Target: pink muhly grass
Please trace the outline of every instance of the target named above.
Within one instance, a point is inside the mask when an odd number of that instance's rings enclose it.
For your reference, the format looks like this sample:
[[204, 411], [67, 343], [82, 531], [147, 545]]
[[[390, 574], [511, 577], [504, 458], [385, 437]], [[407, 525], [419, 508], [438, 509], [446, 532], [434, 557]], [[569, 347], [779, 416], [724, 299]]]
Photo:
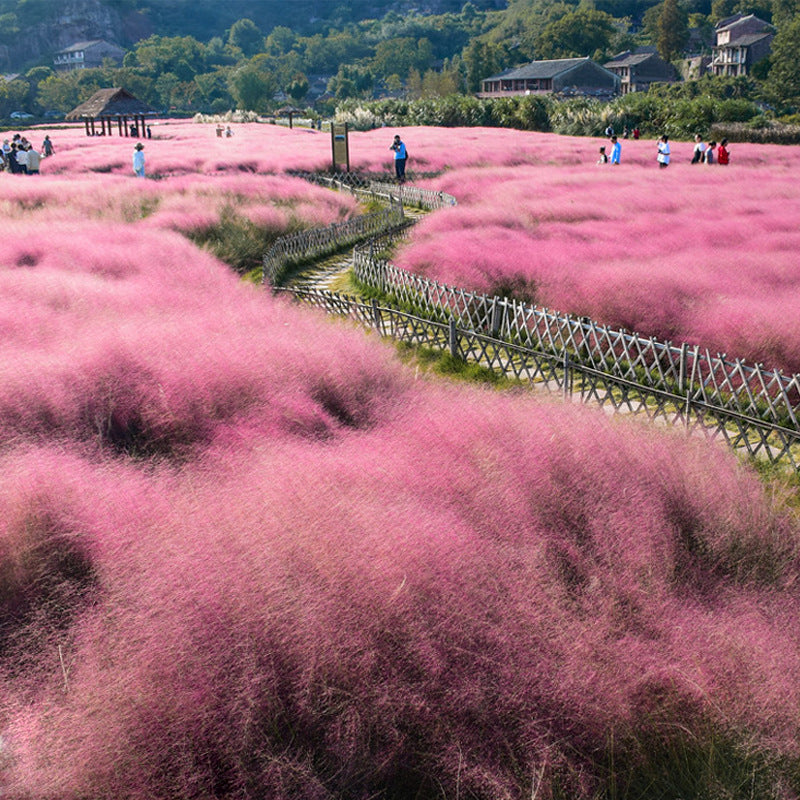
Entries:
[[[602, 785], [607, 743], [613, 740], [622, 764], [642, 758], [636, 744], [667, 729], [702, 737], [713, 727], [733, 735], [745, 725], [748, 745], [785, 750], [800, 697], [776, 705], [785, 673], [798, 674], [798, 644], [760, 609], [795, 602], [797, 529], [766, 502], [759, 484], [721, 450], [605, 421], [600, 415], [481, 393], [431, 390], [423, 385], [401, 413], [330, 448], [310, 440], [277, 442], [257, 435], [246, 452], [224, 440], [164, 487], [166, 514], [115, 534], [114, 558], [99, 551], [97, 571], [109, 594], [81, 622], [70, 653], [70, 691], [64, 694], [56, 665], [33, 703], [12, 711], [4, 738], [11, 744], [11, 794], [139, 797], [252, 785], [277, 795], [290, 774], [294, 793], [372, 792], [439, 785], [484, 797], [518, 794], [545, 765], [545, 786], [567, 783], [574, 796], [588, 797]], [[749, 720], [736, 710], [739, 691], [747, 692]], [[724, 654], [733, 634], [738, 643], [735, 657]], [[125, 536], [137, 538], [126, 556]]]
[[[290, 165], [298, 142], [325, 143], [309, 134], [241, 126], [243, 146], [213, 142], [213, 128], [182, 123], [158, 130], [161, 164], [188, 162], [211, 141], [215, 159], [227, 156], [232, 174], [144, 182], [97, 174], [112, 208], [102, 221], [44, 224], [50, 200], [0, 239], [0, 326], [6, 345], [0, 356], [0, 570], [24, 619], [5, 615], [13, 647], [0, 652], [3, 785], [11, 798], [258, 795], [268, 797], [459, 795], [489, 798], [561, 791], [585, 800], [607, 790], [609, 763], [621, 765], [616, 786], [624, 793], [637, 777], [675, 769], [670, 747], [698, 748], [711, 763], [707, 789], [733, 781], [714, 760], [719, 740], [774, 765], [766, 786], [775, 794], [796, 768], [800, 640], [796, 634], [798, 526], [723, 449], [532, 398], [414, 384], [375, 341], [239, 283], [225, 266], [178, 235], [135, 220], [205, 204], [235, 204], [236, 213], [269, 213], [256, 188], [265, 177], [239, 172], [234, 156], [252, 158], [256, 134]], [[632, 314], [624, 300], [637, 265], [646, 264], [635, 303], [654, 295], [684, 327], [695, 299], [721, 283], [732, 298], [755, 285], [778, 296], [795, 281], [788, 249], [757, 273], [747, 269], [745, 238], [722, 212], [714, 214], [737, 256], [735, 276], [712, 253], [713, 236], [700, 225], [681, 235], [653, 227], [652, 215], [678, 222], [687, 204], [695, 215], [721, 186], [718, 176], [697, 178], [694, 202], [677, 199], [679, 180], [664, 176], [676, 199], [652, 198], [631, 168], [601, 175], [546, 163], [575, 153], [575, 141], [558, 156], [558, 138], [527, 136], [513, 157], [542, 166], [504, 169], [502, 181], [472, 169], [472, 202], [430, 217], [403, 259], [425, 245], [433, 268], [446, 256], [455, 276], [460, 246], [475, 280], [530, 280], [550, 298], [574, 292], [584, 306]], [[466, 163], [492, 163], [491, 145], [519, 141], [519, 134], [475, 131], [455, 155]], [[315, 195], [276, 178], [269, 203], [311, 219]], [[517, 263], [509, 274], [501, 260], [478, 261], [482, 196], [492, 236]], [[64, 133], [65, 147], [84, 151], [85, 169], [103, 166], [99, 148]], [[766, 245], [771, 227], [790, 228], [789, 212], [772, 221], [754, 216], [753, 235]], [[363, 136], [382, 160], [386, 130]], [[610, 176], [617, 180], [620, 211], [606, 200]], [[326, 206], [328, 218], [349, 214], [349, 201]], [[41, 585], [57, 607], [29, 601]], [[674, 263], [682, 269], [679, 289], [668, 282]], [[791, 207], [791, 188], [784, 180], [777, 189]], [[64, 569], [73, 553], [84, 570]], [[634, 230], [621, 245], [624, 219]], [[434, 135], [444, 158], [447, 137]]]
[[[397, 257], [398, 264], [444, 282], [480, 291], [505, 292], [513, 285], [524, 296], [535, 296], [540, 305], [594, 318], [602, 323], [677, 341], [685, 341], [789, 371], [800, 371], [790, 314], [777, 317], [766, 334], [758, 334], [764, 316], [761, 307], [792, 305], [800, 275], [792, 256], [798, 242], [791, 221], [800, 209], [794, 181], [785, 156], [767, 173], [762, 166], [745, 200], [730, 190], [731, 172], [721, 168], [697, 169], [679, 162], [661, 175], [636, 166], [637, 171], [549, 165], [463, 171], [452, 171], [434, 185], [464, 198], [457, 209], [441, 211], [414, 231], [411, 242]], [[722, 308], [729, 313], [724, 325], [706, 324]], [[656, 178], [664, 192], [651, 191]]]

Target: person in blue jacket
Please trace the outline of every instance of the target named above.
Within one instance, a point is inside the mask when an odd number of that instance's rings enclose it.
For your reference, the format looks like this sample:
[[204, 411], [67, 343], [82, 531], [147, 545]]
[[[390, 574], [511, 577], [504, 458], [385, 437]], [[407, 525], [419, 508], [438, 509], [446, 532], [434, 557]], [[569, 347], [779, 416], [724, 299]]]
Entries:
[[621, 145], [616, 136], [612, 136], [610, 140], [612, 144], [612, 149], [610, 161], [611, 164], [619, 165], [621, 156]]
[[401, 184], [405, 182], [405, 170], [407, 158], [407, 150], [399, 135], [395, 135], [393, 142], [389, 148], [394, 151], [394, 163], [397, 180]]

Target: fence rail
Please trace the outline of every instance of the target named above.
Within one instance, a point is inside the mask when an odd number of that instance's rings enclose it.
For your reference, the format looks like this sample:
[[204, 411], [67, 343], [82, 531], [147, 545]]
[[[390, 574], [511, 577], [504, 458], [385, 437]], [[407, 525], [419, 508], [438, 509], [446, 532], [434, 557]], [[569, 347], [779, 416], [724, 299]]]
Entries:
[[616, 413], [645, 414], [647, 418], [701, 432], [710, 439], [721, 439], [734, 449], [753, 457], [761, 457], [773, 462], [789, 462], [794, 469], [800, 468], [800, 431], [712, 403], [703, 390], [688, 388], [683, 392], [644, 383], [589, 366], [573, 359], [568, 350], [558, 354], [507, 341], [468, 327], [460, 327], [452, 316], [448, 321], [440, 321], [408, 312], [324, 290], [305, 289], [283, 289], [298, 299], [331, 313], [347, 317], [396, 340], [449, 352], [455, 357], [480, 364], [488, 369], [529, 384], [536, 389], [612, 408]]
[[357, 280], [392, 297], [398, 304], [435, 319], [444, 320], [452, 316], [460, 326], [559, 357], [566, 353], [574, 363], [614, 377], [652, 388], [688, 396], [711, 407], [790, 429], [797, 429], [800, 412], [800, 375], [785, 375], [781, 372], [711, 354], [708, 349], [670, 343], [601, 325], [587, 318], [579, 318], [509, 299], [485, 295], [446, 285], [400, 269], [385, 259], [376, 258], [369, 247], [361, 246], [354, 251], [354, 274]]
[[348, 316], [403, 341], [435, 347], [449, 347], [453, 355], [528, 382], [613, 407], [617, 412], [638, 413], [704, 430], [710, 436], [723, 438], [734, 448], [775, 461], [789, 460], [796, 470], [800, 461], [800, 375], [788, 375], [721, 355], [696, 346], [678, 345], [600, 325], [595, 322], [509, 299], [472, 292], [409, 273], [377, 256], [383, 244], [402, 234], [404, 224], [403, 202], [434, 209], [456, 204], [455, 198], [443, 193], [386, 183], [371, 176], [345, 173], [302, 175], [319, 183], [389, 201], [389, 209], [336, 225], [280, 239], [264, 259], [264, 279], [277, 286], [290, 263], [315, 257], [353, 241], [370, 239], [354, 249], [353, 265], [355, 280], [380, 292], [407, 311], [360, 303], [357, 299], [315, 289], [293, 290], [297, 297], [331, 312]]
[[323, 256], [368, 237], [375, 236], [387, 230], [403, 224], [405, 217], [402, 205], [393, 202], [388, 208], [356, 217], [341, 223], [334, 223], [322, 228], [316, 228], [281, 237], [275, 241], [269, 251], [264, 255], [262, 265], [262, 283], [268, 283], [274, 286], [279, 285], [290, 267], [307, 260]]

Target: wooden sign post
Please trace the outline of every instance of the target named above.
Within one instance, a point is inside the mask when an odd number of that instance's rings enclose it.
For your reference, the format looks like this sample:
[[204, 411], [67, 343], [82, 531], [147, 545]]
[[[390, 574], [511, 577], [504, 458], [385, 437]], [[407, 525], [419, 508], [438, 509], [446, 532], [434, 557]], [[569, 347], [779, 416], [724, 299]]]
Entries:
[[332, 166], [334, 171], [338, 171], [343, 168], [348, 173], [350, 169], [349, 152], [349, 135], [347, 123], [331, 123]]

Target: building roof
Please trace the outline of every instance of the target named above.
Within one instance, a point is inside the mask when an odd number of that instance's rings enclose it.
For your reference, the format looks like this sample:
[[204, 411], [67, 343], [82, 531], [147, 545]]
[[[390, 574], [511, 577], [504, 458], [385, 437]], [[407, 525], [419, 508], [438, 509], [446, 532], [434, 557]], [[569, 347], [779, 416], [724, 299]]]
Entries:
[[635, 53], [626, 52], [615, 56], [612, 60], [605, 63], [605, 68], [624, 66], [635, 66], [653, 57], [654, 53], [651, 52]]
[[85, 50], [95, 45], [102, 44], [124, 50], [124, 49], [112, 43], [99, 39], [92, 40], [77, 42], [57, 52], [56, 54], [63, 54]]
[[497, 75], [484, 79], [485, 80], [510, 79], [542, 79], [553, 78], [581, 64], [590, 63], [595, 64], [587, 56], [580, 58], [571, 58], [535, 61], [516, 68], [511, 69]]
[[101, 89], [85, 102], [74, 109], [66, 115], [65, 120], [72, 121], [87, 118], [96, 118], [102, 116], [125, 116], [151, 114], [156, 114], [155, 110], [132, 95], [123, 88]]
[[753, 21], [762, 25], [764, 30], [772, 29], [772, 26], [767, 22], [759, 18], [754, 14], [748, 14], [746, 15], [738, 14], [720, 21], [715, 27], [715, 28], [718, 33], [727, 29], [737, 27], [746, 21]]
[[734, 47], [749, 46], [767, 37], [772, 37], [773, 35], [770, 31], [760, 32], [761, 33], [744, 34], [733, 39], [729, 42], [721, 45], [717, 45], [718, 48], [732, 48]]

